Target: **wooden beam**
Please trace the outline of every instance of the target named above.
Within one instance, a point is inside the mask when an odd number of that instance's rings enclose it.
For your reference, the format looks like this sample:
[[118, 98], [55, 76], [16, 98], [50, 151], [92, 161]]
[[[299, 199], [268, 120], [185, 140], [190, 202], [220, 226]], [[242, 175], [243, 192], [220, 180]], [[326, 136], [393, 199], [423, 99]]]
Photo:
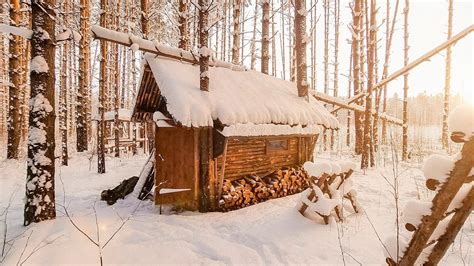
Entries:
[[[469, 34], [474, 31], [474, 24], [472, 24], [456, 35], [431, 50], [413, 61], [384, 79], [374, 86], [374, 92], [382, 87], [391, 81], [408, 72], [423, 62], [429, 60], [433, 56], [445, 49], [457, 43], [456, 42], [465, 37]], [[359, 94], [353, 98], [354, 101], [364, 96], [364, 94]]]
[[[314, 97], [318, 100], [331, 104], [338, 106], [338, 107], [351, 110], [355, 112], [359, 112], [361, 113], [365, 112], [365, 111], [364, 107], [355, 104], [349, 103], [339, 98], [326, 95], [326, 94], [318, 92], [312, 92], [313, 97]], [[403, 122], [402, 120], [388, 115], [383, 113], [381, 113], [380, 115], [379, 113], [379, 118], [386, 121], [400, 126], [404, 126]], [[376, 109], [371, 109], [372, 115], [376, 114]], [[336, 109], [331, 112], [334, 112], [338, 110], [339, 109]]]

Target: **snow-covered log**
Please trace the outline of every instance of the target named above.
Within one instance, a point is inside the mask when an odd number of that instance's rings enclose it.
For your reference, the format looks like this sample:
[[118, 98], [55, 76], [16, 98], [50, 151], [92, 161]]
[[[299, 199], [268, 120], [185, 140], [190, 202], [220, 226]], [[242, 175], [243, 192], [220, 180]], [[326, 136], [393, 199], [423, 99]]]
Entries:
[[[139, 50], [157, 55], [166, 57], [195, 64], [199, 64], [199, 53], [185, 50], [158, 43], [159, 42], [144, 39], [129, 33], [123, 33], [111, 30], [95, 25], [90, 28], [95, 39], [109, 41], [130, 47], [135, 50]], [[210, 66], [227, 68], [236, 71], [247, 71], [246, 67], [214, 59], [215, 58], [210, 57], [209, 64]]]

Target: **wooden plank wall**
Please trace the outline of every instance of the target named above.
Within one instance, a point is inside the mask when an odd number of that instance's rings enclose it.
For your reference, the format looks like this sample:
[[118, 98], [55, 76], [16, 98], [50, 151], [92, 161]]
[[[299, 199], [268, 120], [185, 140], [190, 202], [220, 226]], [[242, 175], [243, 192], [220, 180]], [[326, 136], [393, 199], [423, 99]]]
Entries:
[[[225, 168], [223, 172], [226, 179], [235, 179], [252, 174], [262, 175], [280, 168], [300, 165], [309, 159], [312, 155], [316, 137], [314, 136], [303, 136], [278, 137], [236, 137], [228, 139], [225, 161]], [[268, 151], [266, 145], [267, 140], [288, 140], [288, 150]], [[222, 175], [222, 168], [224, 156], [217, 157], [217, 172], [220, 178]]]

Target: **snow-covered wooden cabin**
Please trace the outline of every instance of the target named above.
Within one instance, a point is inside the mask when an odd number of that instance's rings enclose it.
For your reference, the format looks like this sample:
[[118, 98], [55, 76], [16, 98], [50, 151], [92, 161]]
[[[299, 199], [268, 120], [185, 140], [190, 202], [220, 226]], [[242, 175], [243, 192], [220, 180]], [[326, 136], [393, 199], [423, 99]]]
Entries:
[[[210, 83], [209, 92], [199, 91], [199, 65], [146, 53], [140, 86], [133, 112], [133, 119], [139, 120], [152, 119], [156, 122], [155, 135], [155, 183], [158, 187], [155, 191], [155, 204], [167, 203], [176, 204], [193, 209], [214, 210], [221, 194], [224, 179], [235, 179], [250, 175], [264, 175], [285, 167], [296, 167], [311, 159], [318, 135], [324, 127], [335, 129], [338, 125], [337, 120], [314, 97], [307, 102], [304, 98], [298, 97], [295, 84], [264, 74], [221, 62], [220, 66], [209, 67]], [[159, 193], [163, 187], [176, 193]]]

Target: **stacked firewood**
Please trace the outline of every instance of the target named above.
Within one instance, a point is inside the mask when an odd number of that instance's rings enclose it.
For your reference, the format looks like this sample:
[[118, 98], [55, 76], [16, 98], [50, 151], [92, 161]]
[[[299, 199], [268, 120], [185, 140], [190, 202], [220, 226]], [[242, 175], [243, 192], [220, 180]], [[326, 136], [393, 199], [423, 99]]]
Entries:
[[307, 173], [304, 169], [296, 168], [284, 168], [263, 176], [253, 175], [234, 180], [224, 179], [222, 197], [219, 203], [220, 209], [224, 211], [234, 210], [268, 200], [298, 193], [309, 187], [309, 177]]

